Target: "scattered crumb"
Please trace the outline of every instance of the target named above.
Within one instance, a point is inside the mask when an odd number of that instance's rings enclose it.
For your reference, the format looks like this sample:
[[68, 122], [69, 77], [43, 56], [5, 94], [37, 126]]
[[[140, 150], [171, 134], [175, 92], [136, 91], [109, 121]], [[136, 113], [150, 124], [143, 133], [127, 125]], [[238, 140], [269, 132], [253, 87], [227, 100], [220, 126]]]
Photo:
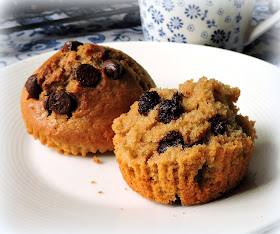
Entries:
[[104, 192], [102, 191], [98, 191], [99, 194], [102, 194]]
[[95, 156], [94, 155], [93, 160], [95, 163], [100, 163], [100, 159]]
[[91, 184], [95, 184], [96, 182], [95, 181], [91, 181]]
[[124, 208], [121, 208], [121, 210], [124, 210]]
[[173, 217], [176, 217], [176, 215], [173, 215]]
[[184, 211], [183, 214], [186, 214]]
[[128, 188], [125, 188], [125, 190], [128, 190]]

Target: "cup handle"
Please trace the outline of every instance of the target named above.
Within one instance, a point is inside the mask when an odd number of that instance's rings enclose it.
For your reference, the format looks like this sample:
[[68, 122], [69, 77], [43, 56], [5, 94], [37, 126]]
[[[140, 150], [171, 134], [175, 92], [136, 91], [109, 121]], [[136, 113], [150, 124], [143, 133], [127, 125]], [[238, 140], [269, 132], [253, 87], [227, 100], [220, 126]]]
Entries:
[[246, 45], [250, 44], [252, 42], [257, 38], [267, 31], [268, 30], [273, 26], [279, 21], [280, 21], [280, 10], [277, 11], [277, 12], [273, 14], [273, 15], [263, 22], [261, 23], [256, 26], [252, 26], [250, 29], [249, 35], [247, 40], [245, 44]]

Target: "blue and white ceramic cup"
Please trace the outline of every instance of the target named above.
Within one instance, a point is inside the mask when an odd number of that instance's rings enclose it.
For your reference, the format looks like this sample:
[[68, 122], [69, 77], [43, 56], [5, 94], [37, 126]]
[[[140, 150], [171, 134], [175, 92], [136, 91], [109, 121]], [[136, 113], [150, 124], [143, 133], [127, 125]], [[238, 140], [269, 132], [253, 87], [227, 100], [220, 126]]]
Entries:
[[149, 41], [172, 42], [190, 43], [194, 44], [207, 45], [223, 48], [235, 51], [242, 51], [245, 45], [251, 42], [268, 29], [280, 19], [280, 12], [274, 15], [274, 19], [268, 19], [263, 23], [254, 28], [250, 25], [254, 4], [254, 0], [139, 0], [141, 20], [145, 39]]

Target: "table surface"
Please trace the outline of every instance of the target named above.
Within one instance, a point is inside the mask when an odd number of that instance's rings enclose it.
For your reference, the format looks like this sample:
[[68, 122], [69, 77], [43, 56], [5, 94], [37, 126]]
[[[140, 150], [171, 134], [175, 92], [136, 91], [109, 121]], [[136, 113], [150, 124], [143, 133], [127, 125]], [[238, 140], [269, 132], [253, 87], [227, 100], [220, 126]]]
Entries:
[[[144, 39], [140, 18], [139, 9], [137, 4], [137, 0], [123, 0], [121, 4], [102, 5], [87, 7], [81, 7], [71, 6], [67, 8], [63, 7], [51, 8], [44, 11], [27, 12], [23, 10], [17, 12], [13, 15], [4, 17], [0, 17], [0, 67], [4, 67], [25, 59], [29, 57], [60, 49], [67, 40], [77, 40], [84, 43], [88, 42], [93, 43], [128, 41], [143, 41]], [[252, 43], [244, 48], [243, 53], [251, 56], [256, 57], [280, 67], [280, 22]], [[271, 16], [271, 6], [267, 0], [257, 0], [255, 4], [252, 25], [256, 25], [262, 22], [266, 19]], [[35, 10], [37, 6], [32, 6]]]

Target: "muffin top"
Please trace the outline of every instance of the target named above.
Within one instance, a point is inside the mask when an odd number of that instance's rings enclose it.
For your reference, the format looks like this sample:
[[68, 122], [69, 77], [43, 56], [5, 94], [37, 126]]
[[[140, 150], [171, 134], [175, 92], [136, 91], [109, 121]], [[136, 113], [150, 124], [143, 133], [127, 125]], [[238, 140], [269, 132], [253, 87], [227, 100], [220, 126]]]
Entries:
[[215, 143], [224, 144], [233, 141], [237, 136], [245, 140], [253, 141], [256, 137], [253, 121], [249, 121], [248, 118], [237, 114], [238, 109], [234, 104], [238, 99], [241, 91], [237, 88], [232, 88], [213, 79], [209, 80], [203, 76], [197, 83], [192, 80], [187, 81], [183, 84], [179, 85], [179, 89], [152, 89], [141, 96], [139, 102], [135, 102], [128, 113], [122, 115], [114, 121], [113, 128], [116, 134], [114, 141], [117, 148], [126, 151], [118, 156], [123, 160], [150, 163], [162, 160], [181, 160], [186, 160], [186, 152], [191, 153], [191, 150], [208, 151]]
[[53, 135], [52, 140], [57, 144], [71, 144], [77, 147], [88, 148], [87, 150], [93, 152], [97, 150], [104, 151], [109, 150], [113, 150], [112, 138], [114, 134], [111, 128], [113, 120], [121, 114], [128, 111], [131, 104], [138, 99], [142, 93], [155, 85], [153, 81], [143, 67], [130, 57], [122, 52], [108, 47], [87, 43], [83, 44], [76, 41], [65, 42], [64, 47], [48, 60], [29, 77], [23, 89], [22, 102], [22, 110], [25, 121], [31, 127], [42, 134], [49, 136]]

